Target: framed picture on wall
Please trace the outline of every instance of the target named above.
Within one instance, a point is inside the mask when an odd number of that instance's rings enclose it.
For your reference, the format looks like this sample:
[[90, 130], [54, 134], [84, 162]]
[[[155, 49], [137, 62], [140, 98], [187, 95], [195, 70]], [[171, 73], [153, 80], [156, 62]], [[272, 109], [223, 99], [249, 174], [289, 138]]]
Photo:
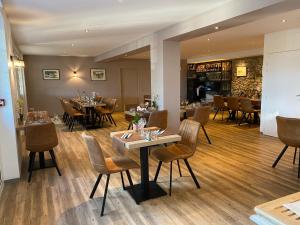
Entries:
[[236, 71], [237, 73], [236, 72], [237, 75], [235, 76], [239, 77], [243, 77], [247, 76], [247, 70], [246, 66], [238, 66]]
[[60, 80], [60, 70], [56, 69], [43, 69], [43, 79], [46, 80]]
[[105, 69], [91, 69], [91, 80], [94, 81], [105, 81], [106, 79], [106, 73]]

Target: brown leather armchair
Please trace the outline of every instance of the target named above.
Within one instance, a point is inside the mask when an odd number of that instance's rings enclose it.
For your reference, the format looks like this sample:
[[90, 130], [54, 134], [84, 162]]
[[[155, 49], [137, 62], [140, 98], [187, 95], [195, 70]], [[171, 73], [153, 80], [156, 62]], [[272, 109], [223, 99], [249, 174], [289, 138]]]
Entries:
[[[288, 148], [289, 147], [295, 147], [295, 149], [293, 163], [295, 163], [295, 161], [297, 150], [300, 146], [300, 119], [293, 118], [289, 118], [278, 116], [276, 117], [277, 125], [277, 131], [279, 139], [285, 144], [284, 148], [283, 149], [271, 167], [275, 168], [278, 163]], [[300, 176], [300, 155], [299, 157], [298, 174], [298, 179]]]
[[29, 173], [28, 182], [32, 181], [31, 180], [34, 164], [36, 153], [39, 153], [41, 159], [41, 155], [46, 151], [49, 151], [51, 157], [54, 165], [60, 177], [62, 175], [61, 174], [56, 162], [56, 158], [54, 153], [54, 149], [58, 144], [58, 140], [56, 130], [54, 123], [45, 123], [47, 124], [31, 125], [27, 126], [26, 125], [25, 130], [26, 150], [30, 152], [29, 155], [29, 170], [28, 168]]

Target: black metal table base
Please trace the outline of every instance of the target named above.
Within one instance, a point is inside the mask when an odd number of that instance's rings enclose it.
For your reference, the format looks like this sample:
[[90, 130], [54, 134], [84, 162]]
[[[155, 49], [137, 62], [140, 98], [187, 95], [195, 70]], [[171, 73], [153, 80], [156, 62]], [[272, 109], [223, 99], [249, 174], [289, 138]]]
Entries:
[[144, 191], [141, 186], [141, 184], [137, 184], [133, 186], [135, 193], [135, 197], [133, 194], [130, 188], [128, 186], [126, 189], [134, 200], [136, 196], [136, 201], [139, 202], [139, 203], [147, 200], [156, 198], [161, 197], [167, 195], [167, 194], [156, 182], [152, 181], [150, 181], [149, 184], [149, 189], [148, 193], [144, 193]]

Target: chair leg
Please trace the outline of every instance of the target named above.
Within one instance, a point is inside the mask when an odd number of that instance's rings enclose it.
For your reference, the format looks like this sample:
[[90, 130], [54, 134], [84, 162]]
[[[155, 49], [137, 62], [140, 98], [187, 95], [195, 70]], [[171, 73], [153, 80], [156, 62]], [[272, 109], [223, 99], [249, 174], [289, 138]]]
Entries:
[[126, 170], [126, 174], [129, 182], [131, 191], [132, 191], [136, 204], [139, 204], [138, 200], [137, 202], [137, 197], [135, 191], [133, 187], [133, 184], [129, 170]]
[[128, 126], [127, 130], [130, 130], [132, 125], [132, 122], [130, 122]]
[[106, 114], [106, 116], [108, 119], [110, 123], [110, 124], [114, 124], [113, 123], [109, 114]]
[[117, 127], [117, 126], [114, 119], [113, 118], [111, 114], [109, 114], [109, 116], [111, 119], [111, 120], [116, 127]]
[[174, 161], [171, 161], [170, 164], [170, 179], [169, 183], [170, 181], [169, 186], [169, 196], [171, 196], [172, 188], [172, 162]]
[[157, 182], [157, 180], [160, 170], [162, 163], [162, 161], [159, 161], [159, 162], [155, 176], [154, 181], [155, 182]]
[[219, 110], [218, 108], [213, 118], [214, 121], [215, 119], [215, 118], [219, 111]]
[[98, 186], [100, 181], [102, 177], [102, 174], [99, 174], [95, 184], [92, 191], [90, 195], [90, 199], [92, 199]]
[[199, 187], [200, 189], [200, 186], [192, 170], [192, 169], [189, 164], [187, 159], [184, 159], [184, 161], [193, 179], [198, 189]]
[[180, 169], [180, 164], [179, 160], [177, 160], [177, 164], [180, 176], [181, 177], [182, 177], [181, 168]]
[[299, 157], [298, 170], [298, 178], [300, 178], [300, 157]]
[[223, 120], [224, 114], [224, 110], [222, 110], [222, 122]]
[[245, 118], [246, 120], [246, 113], [244, 112], [242, 112], [242, 117], [239, 123], [240, 126], [241, 124], [242, 123]]
[[202, 126], [202, 130], [203, 130], [209, 144], [211, 144], [211, 142], [207, 133], [204, 127], [205, 126], [200, 125]]
[[103, 201], [102, 205], [101, 214], [101, 218], [103, 216], [104, 210], [106, 199], [108, 187], [109, 184], [110, 174], [109, 175], [108, 173], [107, 178], [105, 189]]
[[30, 163], [29, 168], [29, 173], [28, 182], [29, 182], [31, 181], [32, 173], [34, 165], [35, 158], [36, 152], [30, 152], [30, 153], [29, 157], [30, 155], [29, 165]]
[[123, 190], [125, 190], [125, 185], [123, 176], [123, 172], [120, 172], [122, 184]]
[[59, 175], [60, 177], [61, 175], [61, 173], [58, 167], [56, 160], [55, 155], [53, 150], [49, 150], [50, 155], [54, 164]]
[[275, 161], [272, 166], [274, 168], [275, 168], [277, 164], [280, 160], [281, 158], [284, 154], [289, 146], [287, 145], [285, 145], [285, 146]]
[[296, 157], [297, 153], [297, 147], [295, 147], [295, 150], [293, 160], [293, 164], [295, 164]]

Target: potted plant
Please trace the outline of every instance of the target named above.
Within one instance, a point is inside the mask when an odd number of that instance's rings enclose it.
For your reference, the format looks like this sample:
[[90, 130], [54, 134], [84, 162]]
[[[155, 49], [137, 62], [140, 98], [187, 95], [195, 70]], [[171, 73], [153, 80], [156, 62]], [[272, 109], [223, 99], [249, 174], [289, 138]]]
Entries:
[[19, 115], [19, 121], [22, 122], [23, 122], [24, 116], [24, 99], [21, 97], [20, 96], [17, 100], [17, 111]]
[[133, 130], [136, 131], [138, 130], [138, 124], [140, 119], [140, 115], [137, 113], [136, 113], [132, 120], [132, 122]]

